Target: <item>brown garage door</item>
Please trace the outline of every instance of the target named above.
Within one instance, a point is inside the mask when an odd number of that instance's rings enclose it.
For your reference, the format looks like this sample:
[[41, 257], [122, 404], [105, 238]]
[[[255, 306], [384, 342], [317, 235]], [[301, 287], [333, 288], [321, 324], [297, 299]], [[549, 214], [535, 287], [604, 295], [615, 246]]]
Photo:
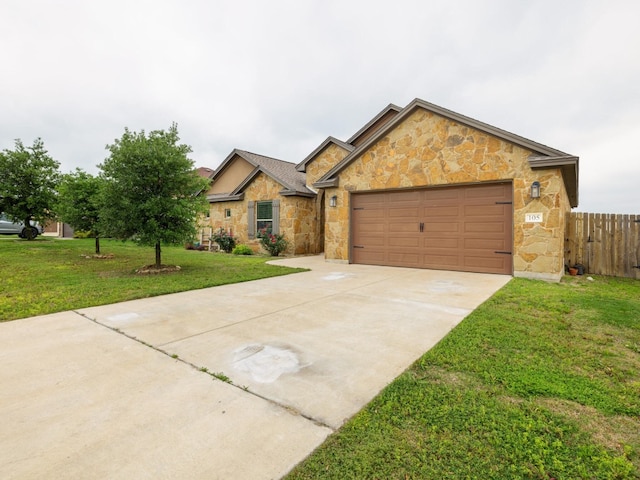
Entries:
[[351, 262], [355, 263], [507, 274], [512, 274], [512, 183], [474, 185], [461, 187], [444, 187], [415, 190], [363, 193], [354, 193], [351, 198]]

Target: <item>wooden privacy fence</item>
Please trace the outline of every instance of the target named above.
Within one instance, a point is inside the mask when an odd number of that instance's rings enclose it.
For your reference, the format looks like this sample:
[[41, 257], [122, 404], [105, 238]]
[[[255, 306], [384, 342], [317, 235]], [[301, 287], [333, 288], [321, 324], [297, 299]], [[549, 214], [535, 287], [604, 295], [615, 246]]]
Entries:
[[572, 212], [567, 216], [565, 250], [565, 262], [569, 265], [582, 264], [586, 273], [640, 279], [640, 215], [595, 214], [591, 213]]

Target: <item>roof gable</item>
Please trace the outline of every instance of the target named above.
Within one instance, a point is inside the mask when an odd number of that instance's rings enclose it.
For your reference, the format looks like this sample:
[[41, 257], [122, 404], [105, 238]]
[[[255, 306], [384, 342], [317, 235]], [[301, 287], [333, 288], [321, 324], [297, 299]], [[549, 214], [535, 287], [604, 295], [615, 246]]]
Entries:
[[226, 195], [233, 191], [250, 173], [256, 166], [242, 158], [235, 149], [222, 163], [210, 178], [210, 185], [208, 189], [208, 195]]
[[311, 162], [327, 148], [333, 144], [343, 149], [348, 152], [352, 152], [355, 148], [354, 146], [344, 142], [334, 137], [330, 136], [324, 141], [300, 163], [296, 165], [296, 170], [300, 172], [305, 172], [307, 165]]
[[305, 184], [305, 177], [304, 173], [298, 172], [295, 164], [281, 160], [238, 149], [234, 149], [221, 165], [216, 171], [213, 177], [213, 182], [239, 157], [253, 166], [253, 170], [228, 194], [215, 196], [211, 195], [208, 197], [210, 201], [215, 201], [240, 199], [246, 187], [262, 172], [283, 186], [282, 195], [315, 196], [315, 193], [307, 188]]
[[390, 104], [382, 110], [351, 137], [347, 141], [347, 143], [357, 147], [366, 141], [370, 137], [376, 133], [379, 129], [395, 117], [402, 109], [402, 108], [393, 104]]
[[346, 142], [340, 140], [332, 136], [327, 137], [318, 147], [296, 166], [296, 169], [301, 172], [305, 172], [307, 165], [311, 162], [327, 148], [332, 144], [336, 145], [348, 152], [352, 152], [360, 144], [376, 132], [380, 128], [389, 121], [403, 109], [393, 104], [389, 104], [368, 122]]
[[376, 142], [395, 128], [418, 109], [424, 109], [450, 120], [473, 128], [535, 152], [529, 160], [531, 168], [562, 168], [563, 177], [572, 207], [577, 206], [578, 178], [578, 157], [566, 153], [474, 119], [417, 98], [416, 98], [397, 114], [364, 141], [340, 162], [315, 183], [313, 187], [322, 188], [338, 186], [338, 174], [369, 149]]

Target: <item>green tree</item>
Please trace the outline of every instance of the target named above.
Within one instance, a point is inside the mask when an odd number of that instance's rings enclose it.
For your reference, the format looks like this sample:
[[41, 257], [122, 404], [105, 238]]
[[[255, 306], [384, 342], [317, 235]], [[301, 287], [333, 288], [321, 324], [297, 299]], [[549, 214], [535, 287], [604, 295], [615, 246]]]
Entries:
[[75, 172], [63, 175], [58, 190], [58, 201], [56, 209], [60, 220], [71, 225], [74, 229], [87, 232], [95, 237], [95, 253], [100, 254], [100, 236], [101, 230], [99, 221], [102, 207], [102, 192], [105, 182], [102, 177], [95, 177], [79, 168]]
[[207, 210], [206, 198], [199, 194], [209, 183], [198, 175], [191, 160], [186, 156], [192, 151], [188, 145], [180, 144], [177, 126], [174, 122], [168, 131], [161, 130], [153, 131], [146, 135], [144, 131], [137, 133], [125, 129], [123, 136], [107, 147], [111, 154], [100, 166], [105, 181], [104, 201], [101, 221], [105, 234], [125, 240], [131, 239], [142, 245], [155, 246], [155, 268], [161, 268], [161, 245], [184, 243], [195, 236], [197, 216]]
[[[4, 212], [12, 221], [22, 222], [29, 228], [32, 220], [45, 224], [47, 220], [55, 218], [54, 206], [56, 199], [56, 189], [59, 178], [59, 163], [50, 157], [41, 139], [37, 138], [31, 147], [25, 147], [20, 139], [15, 140], [15, 150], [6, 149], [0, 152], [0, 211]], [[25, 238], [32, 240], [35, 236], [35, 229], [28, 229], [33, 233]]]

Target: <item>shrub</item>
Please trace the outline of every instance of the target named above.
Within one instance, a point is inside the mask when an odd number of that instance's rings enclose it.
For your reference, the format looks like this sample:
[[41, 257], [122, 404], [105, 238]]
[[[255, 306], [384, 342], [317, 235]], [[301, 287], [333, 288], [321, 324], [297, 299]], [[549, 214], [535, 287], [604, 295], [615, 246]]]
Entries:
[[217, 243], [223, 251], [230, 254], [236, 245], [236, 239], [231, 235], [227, 234], [222, 227], [213, 233], [212, 237], [213, 241]]
[[192, 250], [203, 251], [207, 249], [208, 248], [204, 245], [203, 245], [198, 242], [187, 242], [185, 245], [185, 249], [188, 250]]
[[235, 255], [253, 255], [253, 250], [247, 245], [243, 244], [239, 244], [233, 249], [232, 253]]
[[258, 236], [260, 240], [260, 243], [264, 249], [268, 251], [271, 256], [278, 256], [282, 252], [286, 250], [288, 246], [288, 241], [285, 239], [283, 234], [274, 234], [267, 232], [266, 229], [260, 231]]
[[73, 238], [81, 239], [90, 238], [94, 238], [96, 234], [90, 231], [74, 230], [73, 234]]

